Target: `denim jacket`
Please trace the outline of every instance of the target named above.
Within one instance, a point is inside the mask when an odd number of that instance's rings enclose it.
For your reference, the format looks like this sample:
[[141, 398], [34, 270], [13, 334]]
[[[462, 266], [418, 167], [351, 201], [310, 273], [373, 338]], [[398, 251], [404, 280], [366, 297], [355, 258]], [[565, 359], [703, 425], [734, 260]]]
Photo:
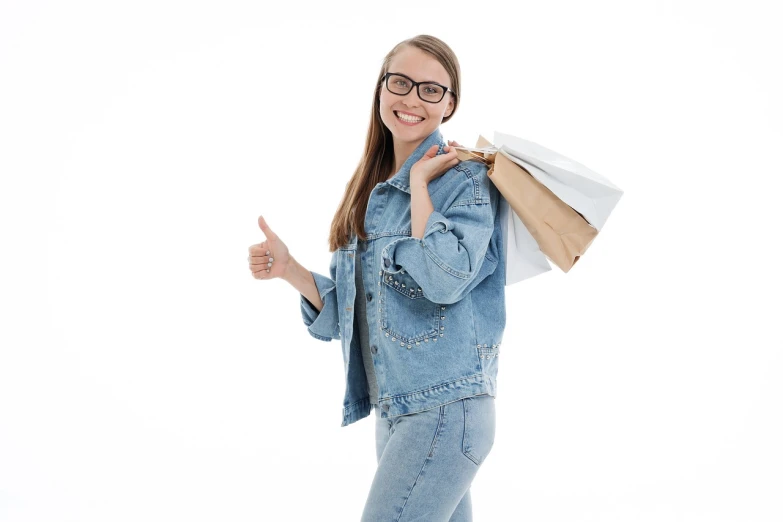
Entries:
[[[377, 378], [381, 416], [389, 418], [419, 412], [467, 397], [486, 394], [495, 396], [499, 350], [505, 326], [505, 266], [498, 208], [501, 195], [487, 175], [487, 166], [478, 161], [462, 161], [429, 183], [428, 190], [434, 209], [427, 221], [422, 240], [411, 236], [410, 168], [435, 143], [441, 155], [445, 144], [438, 128], [419, 145], [392, 179], [377, 184], [371, 193], [365, 218], [366, 252], [356, 260], [357, 235], [333, 253], [329, 268], [330, 277], [311, 271], [324, 306], [320, 312], [300, 293], [301, 314], [310, 336], [323, 341], [341, 340], [346, 382], [341, 426], [346, 426], [371, 414], [367, 377], [363, 366], [358, 332], [353, 331], [355, 298], [366, 298], [372, 358]], [[366, 295], [356, 297], [355, 262], [360, 262]]]

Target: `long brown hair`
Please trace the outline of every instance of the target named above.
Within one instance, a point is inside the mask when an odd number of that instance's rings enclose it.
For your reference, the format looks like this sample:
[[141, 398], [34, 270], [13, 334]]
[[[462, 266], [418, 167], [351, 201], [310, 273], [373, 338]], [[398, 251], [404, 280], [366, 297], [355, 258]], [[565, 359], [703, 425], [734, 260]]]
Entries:
[[329, 238], [329, 251], [333, 252], [349, 242], [351, 235], [355, 233], [359, 239], [366, 240], [364, 225], [366, 211], [370, 194], [376, 185], [387, 180], [395, 164], [393, 141], [393, 136], [382, 120], [380, 114], [380, 93], [383, 78], [393, 57], [405, 46], [415, 47], [429, 54], [441, 63], [450, 77], [451, 87], [454, 92], [454, 107], [450, 114], [442, 119], [442, 123], [447, 122], [454, 114], [458, 107], [460, 95], [460, 68], [455, 54], [447, 44], [434, 36], [426, 35], [418, 35], [397, 44], [384, 58], [374, 91], [371, 115], [363, 155], [353, 175], [347, 184], [343, 197], [332, 221]]

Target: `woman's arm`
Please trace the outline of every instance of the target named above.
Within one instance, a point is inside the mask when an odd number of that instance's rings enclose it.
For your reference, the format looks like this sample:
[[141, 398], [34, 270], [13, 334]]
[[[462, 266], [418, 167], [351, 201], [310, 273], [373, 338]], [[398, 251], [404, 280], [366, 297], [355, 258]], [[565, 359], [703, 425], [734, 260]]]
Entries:
[[411, 167], [410, 172], [411, 212], [411, 237], [423, 240], [426, 230], [426, 225], [434, 209], [428, 190], [428, 183], [444, 174], [455, 165], [459, 163], [455, 147], [460, 146], [456, 141], [449, 141], [449, 145], [443, 148], [444, 154], [438, 155], [438, 145], [433, 145], [422, 158]]
[[425, 298], [437, 303], [451, 304], [461, 300], [485, 277], [494, 271], [498, 261], [486, 256], [495, 228], [495, 220], [500, 197], [497, 189], [488, 177], [488, 167], [478, 162], [467, 161], [453, 167], [460, 172], [457, 179], [462, 178], [459, 186], [454, 188], [451, 205], [443, 211], [429, 211], [431, 200], [425, 188], [416, 188], [412, 181], [412, 220], [420, 221], [428, 211], [422, 236], [401, 237], [393, 240], [380, 251], [386, 272], [392, 275], [405, 269], [422, 289]]
[[428, 190], [428, 182], [419, 180], [415, 181], [411, 180], [410, 186], [411, 194], [411, 224], [412, 231], [411, 236], [419, 239], [423, 238], [427, 221], [434, 209]]
[[336, 278], [338, 257], [341, 250], [337, 249], [332, 254], [329, 267], [329, 277], [317, 272], [309, 271], [295, 260], [289, 264], [281, 278], [287, 281], [300, 292], [300, 308], [303, 321], [309, 332], [314, 338], [324, 341], [329, 341], [340, 338], [340, 316], [338, 308]]
[[312, 304], [314, 308], [320, 312], [323, 307], [323, 303], [321, 299], [312, 273], [304, 267], [292, 256], [286, 271], [282, 277], [286, 281], [296, 289]]

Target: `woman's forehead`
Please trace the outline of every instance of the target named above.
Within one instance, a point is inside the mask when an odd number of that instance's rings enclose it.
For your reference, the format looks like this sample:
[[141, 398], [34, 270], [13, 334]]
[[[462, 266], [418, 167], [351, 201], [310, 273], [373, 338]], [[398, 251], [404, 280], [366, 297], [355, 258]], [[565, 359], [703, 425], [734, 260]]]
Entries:
[[404, 49], [395, 55], [390, 62], [389, 67], [389, 72], [401, 73], [418, 82], [428, 81], [432, 81], [450, 86], [450, 82], [449, 75], [439, 61], [430, 55], [416, 49]]

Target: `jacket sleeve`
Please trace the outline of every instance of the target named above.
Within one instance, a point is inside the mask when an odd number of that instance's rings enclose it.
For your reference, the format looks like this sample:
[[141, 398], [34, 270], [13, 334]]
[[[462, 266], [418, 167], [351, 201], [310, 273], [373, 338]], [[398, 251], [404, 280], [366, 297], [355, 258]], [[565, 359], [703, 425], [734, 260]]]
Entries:
[[319, 312], [304, 295], [300, 293], [300, 307], [303, 321], [310, 335], [317, 339], [327, 342], [340, 337], [336, 282], [336, 263], [339, 250], [334, 250], [329, 268], [331, 278], [311, 270], [320, 297], [323, 303], [323, 307]]
[[[451, 304], [463, 299], [475, 286], [494, 270], [481, 270], [483, 263], [497, 263], [485, 257], [494, 229], [499, 196], [497, 190], [487, 176], [487, 167], [480, 164], [478, 171], [461, 183], [453, 202], [444, 212], [433, 211], [428, 218], [423, 238], [403, 237], [393, 241], [382, 250], [382, 261], [386, 271], [392, 274], [406, 270], [422, 289], [423, 296], [436, 303]], [[481, 271], [484, 277], [477, 278]]]

